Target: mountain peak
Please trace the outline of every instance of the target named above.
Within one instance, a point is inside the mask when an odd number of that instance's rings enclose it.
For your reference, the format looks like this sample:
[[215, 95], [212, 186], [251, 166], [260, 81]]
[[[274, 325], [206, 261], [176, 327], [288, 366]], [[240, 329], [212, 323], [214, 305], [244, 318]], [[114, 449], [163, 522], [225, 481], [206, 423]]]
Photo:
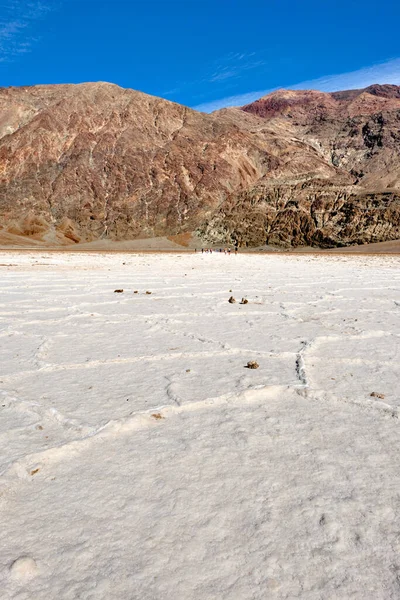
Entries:
[[302, 122], [308, 122], [314, 118], [316, 114], [324, 115], [328, 118], [339, 118], [344, 115], [369, 114], [384, 110], [400, 109], [400, 86], [385, 84], [386, 85], [374, 84], [366, 88], [327, 93], [315, 90], [291, 90], [283, 89], [275, 91], [250, 104], [243, 106], [242, 110], [267, 119], [283, 117], [296, 119]]
[[385, 85], [330, 94], [314, 90], [278, 90], [248, 106], [206, 115], [159, 98], [104, 82], [0, 89], [0, 228], [8, 235], [24, 235], [40, 241], [55, 240], [62, 244], [106, 238], [119, 240], [203, 231], [204, 239], [259, 245], [267, 240], [287, 244], [318, 244], [353, 243], [358, 240], [377, 241], [400, 235], [400, 163], [399, 148], [400, 132], [398, 87]]

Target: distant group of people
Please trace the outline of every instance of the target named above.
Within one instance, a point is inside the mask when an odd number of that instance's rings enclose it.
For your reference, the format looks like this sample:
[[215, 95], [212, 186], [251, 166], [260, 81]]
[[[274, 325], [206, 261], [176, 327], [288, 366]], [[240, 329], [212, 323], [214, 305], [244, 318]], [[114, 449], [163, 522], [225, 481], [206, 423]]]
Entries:
[[[214, 252], [228, 254], [230, 255], [233, 251], [237, 254], [238, 250], [237, 246], [235, 246], [234, 250], [233, 250], [229, 247], [216, 249], [210, 248], [201, 248], [202, 255], [204, 253], [208, 253], [212, 254]], [[195, 249], [195, 252], [197, 252], [197, 249]]]

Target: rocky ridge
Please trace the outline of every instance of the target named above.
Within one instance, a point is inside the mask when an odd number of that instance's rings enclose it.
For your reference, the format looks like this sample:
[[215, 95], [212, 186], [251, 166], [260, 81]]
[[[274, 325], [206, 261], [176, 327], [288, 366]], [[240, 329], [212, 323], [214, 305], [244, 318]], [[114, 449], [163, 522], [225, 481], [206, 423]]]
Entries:
[[202, 234], [209, 239], [222, 239], [231, 238], [248, 245], [275, 244], [287, 246], [316, 245], [323, 247], [341, 246], [396, 239], [400, 238], [400, 87], [389, 85], [375, 85], [363, 90], [353, 90], [328, 94], [315, 91], [301, 91], [279, 90], [241, 109], [225, 109], [219, 112], [220, 119], [238, 124], [260, 137], [272, 130], [279, 136], [281, 132], [292, 135], [293, 140], [315, 150], [317, 155], [325, 164], [337, 168], [334, 174], [325, 172], [323, 179], [310, 169], [304, 174], [291, 172], [299, 162], [308, 167], [301, 150], [291, 150], [288, 165], [278, 177], [267, 174], [248, 190], [225, 202], [202, 229]]
[[209, 116], [180, 105], [107, 83], [0, 89], [0, 227], [4, 234], [24, 236], [51, 244], [69, 244], [102, 239], [121, 240], [197, 232], [206, 242], [236, 243], [252, 246], [268, 243], [288, 246], [307, 245], [334, 246], [400, 238], [400, 88], [393, 86], [372, 86], [366, 89], [328, 94], [312, 91], [297, 92], [281, 90], [241, 109], [225, 109]]

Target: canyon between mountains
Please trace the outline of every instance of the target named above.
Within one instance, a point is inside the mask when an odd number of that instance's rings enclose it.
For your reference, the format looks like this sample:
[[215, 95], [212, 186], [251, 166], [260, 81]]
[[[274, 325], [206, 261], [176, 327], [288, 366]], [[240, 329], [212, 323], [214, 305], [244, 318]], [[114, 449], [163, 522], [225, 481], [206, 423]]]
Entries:
[[376, 84], [364, 89], [330, 93], [278, 90], [249, 105], [205, 114], [171, 102], [108, 83], [89, 83], [75, 85], [47, 85], [0, 89], [0, 244], [16, 244], [19, 239], [53, 247], [104, 240], [117, 241], [163, 237], [184, 244], [234, 244], [244, 247], [276, 246], [281, 247], [315, 246], [325, 248], [400, 239], [400, 86]]

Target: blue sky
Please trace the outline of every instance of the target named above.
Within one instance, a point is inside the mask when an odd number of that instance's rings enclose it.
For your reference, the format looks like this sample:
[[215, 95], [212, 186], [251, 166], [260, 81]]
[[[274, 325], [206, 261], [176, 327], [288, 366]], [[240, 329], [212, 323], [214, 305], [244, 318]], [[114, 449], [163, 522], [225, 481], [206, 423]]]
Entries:
[[400, 83], [400, 0], [302, 0], [60, 0], [0, 0], [0, 86], [29, 85], [44, 83], [75, 83], [87, 81], [107, 81], [136, 89], [208, 111], [228, 105], [243, 104], [274, 89], [282, 87], [330, 90], [362, 87], [374, 82]]

